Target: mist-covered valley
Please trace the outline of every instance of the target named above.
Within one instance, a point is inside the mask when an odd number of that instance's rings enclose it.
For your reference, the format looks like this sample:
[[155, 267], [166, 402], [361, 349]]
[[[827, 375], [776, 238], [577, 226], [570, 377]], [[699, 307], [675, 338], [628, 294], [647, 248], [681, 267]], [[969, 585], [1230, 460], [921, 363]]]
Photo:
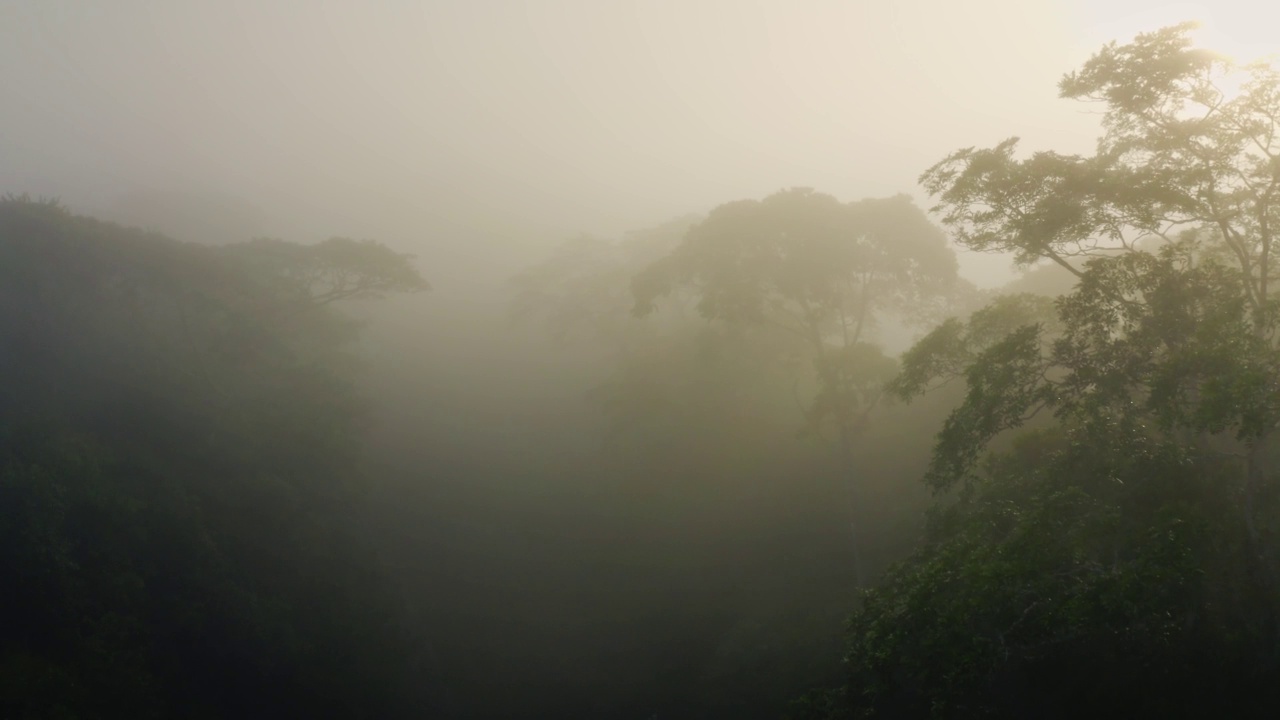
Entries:
[[1266, 27], [1276, 14], [1240, 3], [1205, 8], [1155, 3], [753, 3], [146, 3], [90, 4], [58, 0], [0, 4], [0, 396], [0, 717], [662, 718], [1067, 717], [1274, 717], [1280, 661], [1279, 383], [1271, 243], [1280, 215], [1280, 84]]

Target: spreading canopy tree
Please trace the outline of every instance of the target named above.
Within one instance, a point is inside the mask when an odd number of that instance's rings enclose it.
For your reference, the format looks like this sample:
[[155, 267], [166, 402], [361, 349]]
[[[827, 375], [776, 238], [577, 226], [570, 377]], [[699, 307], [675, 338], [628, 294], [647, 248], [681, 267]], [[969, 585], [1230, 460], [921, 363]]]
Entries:
[[[1043, 299], [1008, 298], [964, 321], [948, 320], [908, 353], [892, 391], [908, 399], [951, 377], [964, 379], [968, 394], [940, 432], [927, 480], [943, 495], [924, 547], [868, 596], [851, 623], [850, 676], [839, 712], [899, 716], [1073, 716], [1102, 711], [1135, 715], [1275, 714], [1274, 674], [1280, 667], [1276, 431], [1280, 424], [1280, 357], [1272, 254], [1280, 177], [1280, 74], [1268, 64], [1237, 67], [1222, 56], [1193, 46], [1188, 24], [1109, 44], [1059, 84], [1062, 97], [1102, 103], [1104, 132], [1092, 157], [1040, 152], [1019, 159], [1014, 138], [989, 149], [963, 148], [928, 170], [921, 179], [958, 242], [969, 249], [1011, 252], [1019, 262], [1052, 261], [1077, 276], [1077, 286], [1048, 312]], [[1000, 453], [992, 445], [1036, 416], [1053, 418]]]
[[[706, 219], [690, 228], [677, 248], [636, 275], [632, 282], [636, 316], [652, 314], [658, 299], [680, 289], [693, 293], [702, 316], [736, 327], [769, 327], [789, 334], [813, 362], [815, 387], [805, 412], [810, 427], [834, 426], [853, 506], [857, 504], [852, 442], [879, 400], [883, 384], [895, 372], [895, 364], [872, 340], [875, 325], [888, 319], [918, 321], [941, 307], [957, 285], [957, 264], [942, 232], [905, 195], [843, 203], [831, 196], [806, 189], [790, 189], [765, 198], [728, 203], [713, 210]], [[860, 563], [855, 563], [860, 584], [863, 580]]]
[[[986, 150], [959, 150], [926, 172], [921, 181], [941, 201], [937, 207], [961, 244], [972, 249], [1012, 251], [1023, 262], [1049, 258], [1081, 278], [1077, 291], [1058, 308], [1067, 333], [1042, 352], [1042, 331], [1027, 329], [1021, 347], [1003, 345], [1005, 367], [1020, 363], [1023, 370], [994, 393], [1010, 399], [1019, 390], [1022, 398], [989, 417], [993, 429], [1016, 423], [1015, 415], [1041, 405], [1068, 411], [1127, 402], [1134, 412], [1150, 414], [1166, 430], [1179, 430], [1206, 443], [1229, 435], [1239, 442], [1247, 462], [1251, 494], [1263, 480], [1280, 406], [1271, 377], [1277, 338], [1272, 247], [1280, 212], [1280, 73], [1266, 63], [1237, 67], [1221, 55], [1193, 47], [1185, 24], [1138, 36], [1130, 45], [1109, 45], [1059, 83], [1062, 97], [1103, 103], [1103, 134], [1094, 157], [1038, 153], [1024, 160], [1014, 158], [1015, 139]], [[970, 445], [983, 445], [992, 433], [983, 431], [965, 441]], [[1076, 256], [1092, 258], [1081, 270], [1066, 260]], [[935, 478], [944, 485], [959, 476]]]

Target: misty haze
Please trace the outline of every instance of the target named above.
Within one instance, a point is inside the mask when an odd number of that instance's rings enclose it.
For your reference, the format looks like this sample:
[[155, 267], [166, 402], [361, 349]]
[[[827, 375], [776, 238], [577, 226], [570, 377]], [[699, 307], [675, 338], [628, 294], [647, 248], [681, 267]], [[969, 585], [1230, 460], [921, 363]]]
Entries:
[[597, 718], [626, 720], [907, 718], [1280, 717], [1280, 268], [1271, 273], [1280, 208], [1280, 8], [1253, 2], [914, 0], [847, 1], [325, 0], [0, 0], [0, 712], [0, 718]]

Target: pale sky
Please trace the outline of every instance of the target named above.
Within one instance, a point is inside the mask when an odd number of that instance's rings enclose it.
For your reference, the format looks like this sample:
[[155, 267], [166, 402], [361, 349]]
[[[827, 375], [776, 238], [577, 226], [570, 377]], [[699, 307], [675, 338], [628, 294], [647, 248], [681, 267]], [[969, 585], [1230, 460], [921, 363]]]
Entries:
[[[881, 1], [615, 0], [342, 0], [0, 0], [0, 191], [59, 196], [78, 211], [119, 208], [122, 196], [159, 191], [229, 197], [261, 208], [256, 229], [305, 241], [336, 233], [376, 238], [438, 258], [500, 251], [504, 243], [538, 244], [583, 231], [607, 235], [791, 186], [809, 186], [847, 200], [906, 192], [927, 203], [914, 181], [924, 169], [958, 147], [988, 145], [1018, 134], [1025, 148], [1089, 153], [1098, 125], [1090, 108], [1056, 98], [1056, 80], [1105, 43], [1186, 19], [1202, 19], [1205, 45], [1247, 57], [1280, 50], [1280, 3], [1237, 0], [1168, 4], [1149, 0], [885, 0]], [[1004, 272], [1005, 260], [962, 258], [967, 273]]]

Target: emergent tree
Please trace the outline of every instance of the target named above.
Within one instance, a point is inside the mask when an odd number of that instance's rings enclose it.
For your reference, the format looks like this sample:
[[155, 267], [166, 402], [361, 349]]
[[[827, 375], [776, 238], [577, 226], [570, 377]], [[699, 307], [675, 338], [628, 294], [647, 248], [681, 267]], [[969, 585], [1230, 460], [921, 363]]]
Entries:
[[[791, 189], [763, 199], [728, 203], [713, 210], [705, 220], [691, 228], [675, 250], [634, 277], [635, 315], [652, 313], [657, 299], [679, 288], [691, 289], [699, 299], [698, 308], [706, 318], [738, 326], [766, 326], [790, 334], [807, 353], [814, 365], [814, 391], [805, 411], [810, 429], [834, 426], [853, 513], [858, 503], [858, 485], [852, 448], [856, 434], [880, 399], [883, 385], [894, 374], [897, 365], [870, 338], [873, 327], [891, 317], [908, 321], [919, 320], [938, 308], [956, 283], [957, 264], [943, 234], [905, 195], [847, 203], [808, 189]], [[855, 568], [860, 585], [864, 580], [854, 529]]]

